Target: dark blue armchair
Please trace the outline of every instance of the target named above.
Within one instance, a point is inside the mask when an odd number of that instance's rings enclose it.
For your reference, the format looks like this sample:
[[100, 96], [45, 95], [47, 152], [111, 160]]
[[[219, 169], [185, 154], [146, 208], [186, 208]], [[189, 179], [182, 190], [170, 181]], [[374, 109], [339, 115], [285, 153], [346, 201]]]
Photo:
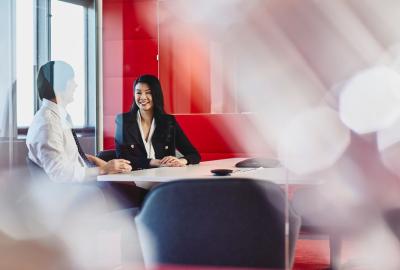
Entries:
[[300, 218], [289, 208], [289, 254], [285, 257], [285, 213], [286, 201], [284, 193], [278, 185], [265, 181], [258, 181], [247, 179], [232, 179], [216, 180], [181, 180], [160, 185], [153, 189], [147, 196], [140, 214], [135, 219], [143, 252], [145, 263], [150, 265], [167, 264], [217, 266], [254, 267], [281, 269], [285, 268], [285, 258], [291, 266], [293, 260], [294, 250], [300, 227]]

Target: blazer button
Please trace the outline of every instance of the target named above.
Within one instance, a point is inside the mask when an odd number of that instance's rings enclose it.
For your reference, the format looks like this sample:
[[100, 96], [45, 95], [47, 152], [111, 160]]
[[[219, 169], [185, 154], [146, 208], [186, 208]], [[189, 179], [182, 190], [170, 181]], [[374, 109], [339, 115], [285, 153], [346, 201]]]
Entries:
[[165, 146], [166, 151], [169, 147], [167, 146], [169, 145]]
[[132, 145], [129, 146], [133, 149], [134, 147], [133, 143]]

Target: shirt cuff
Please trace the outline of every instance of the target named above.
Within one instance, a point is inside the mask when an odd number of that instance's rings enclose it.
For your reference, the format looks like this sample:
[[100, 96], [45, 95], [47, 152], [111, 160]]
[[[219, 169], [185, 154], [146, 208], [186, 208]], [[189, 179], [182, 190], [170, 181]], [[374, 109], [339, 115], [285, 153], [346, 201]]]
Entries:
[[85, 179], [90, 180], [97, 180], [97, 176], [100, 174], [100, 170], [99, 167], [92, 167], [90, 168], [85, 168]]

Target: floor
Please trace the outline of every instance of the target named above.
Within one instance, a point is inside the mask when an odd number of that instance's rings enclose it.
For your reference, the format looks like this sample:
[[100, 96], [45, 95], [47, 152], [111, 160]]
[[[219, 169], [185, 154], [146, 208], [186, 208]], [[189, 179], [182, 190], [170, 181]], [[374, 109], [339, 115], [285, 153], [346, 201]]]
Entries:
[[[294, 263], [293, 270], [314, 270], [329, 269], [329, 244], [328, 240], [301, 239], [299, 239], [296, 244], [295, 259]], [[351, 250], [350, 243], [344, 241], [342, 248], [342, 252], [340, 261], [341, 269], [346, 270], [360, 270], [360, 268], [355, 265], [351, 259]]]

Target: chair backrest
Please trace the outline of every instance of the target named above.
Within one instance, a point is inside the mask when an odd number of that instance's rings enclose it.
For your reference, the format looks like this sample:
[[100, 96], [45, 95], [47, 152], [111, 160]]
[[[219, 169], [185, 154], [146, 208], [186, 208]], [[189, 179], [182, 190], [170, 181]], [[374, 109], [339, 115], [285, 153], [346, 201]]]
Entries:
[[[146, 265], [169, 264], [246, 267], [285, 268], [285, 213], [286, 199], [280, 187], [270, 182], [236, 178], [238, 179], [205, 180], [181, 180], [159, 185], [150, 192], [139, 215], [135, 219]], [[300, 218], [289, 209], [289, 263], [292, 264], [295, 244], [299, 232]]]
[[97, 157], [100, 158], [105, 161], [109, 161], [113, 159], [117, 159], [115, 149], [111, 149], [113, 150], [105, 150], [98, 152]]

